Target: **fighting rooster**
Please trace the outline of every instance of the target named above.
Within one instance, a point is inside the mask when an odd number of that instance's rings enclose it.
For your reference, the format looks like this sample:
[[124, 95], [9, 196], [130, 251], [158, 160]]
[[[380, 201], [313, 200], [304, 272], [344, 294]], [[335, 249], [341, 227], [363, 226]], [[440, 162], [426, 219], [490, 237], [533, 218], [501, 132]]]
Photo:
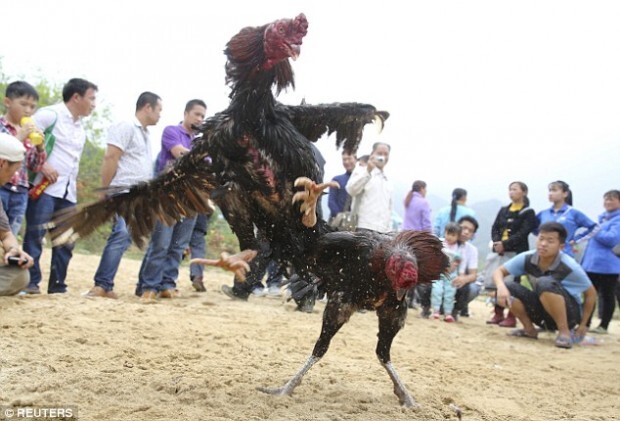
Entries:
[[[394, 391], [403, 407], [414, 407], [416, 403], [400, 379], [391, 362], [390, 353], [392, 341], [405, 322], [407, 306], [403, 299], [407, 291], [419, 282], [428, 283], [437, 278], [448, 266], [448, 258], [442, 251], [442, 243], [432, 234], [420, 231], [407, 231], [397, 234], [384, 234], [371, 231], [354, 232], [334, 232], [321, 235], [312, 251], [310, 258], [312, 271], [320, 279], [319, 288], [326, 292], [328, 300], [323, 315], [322, 330], [311, 355], [299, 371], [282, 388], [258, 388], [263, 392], [279, 395], [290, 395], [308, 370], [327, 352], [331, 339], [356, 311], [363, 309], [376, 311], [379, 319], [379, 329], [376, 353], [382, 365], [386, 370], [394, 385]], [[323, 222], [313, 217], [313, 211], [321, 191], [327, 187], [329, 183], [317, 185], [307, 178], [299, 178], [295, 184], [304, 186], [305, 190], [296, 194], [293, 200], [301, 203], [302, 221], [304, 225], [313, 226]]]

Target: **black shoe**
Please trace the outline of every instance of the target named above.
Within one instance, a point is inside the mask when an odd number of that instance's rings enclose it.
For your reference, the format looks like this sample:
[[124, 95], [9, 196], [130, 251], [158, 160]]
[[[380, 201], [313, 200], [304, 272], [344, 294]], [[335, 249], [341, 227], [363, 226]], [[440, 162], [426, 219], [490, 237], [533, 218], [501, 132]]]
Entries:
[[468, 317], [466, 318], [470, 317], [469, 313], [466, 311], [461, 311], [460, 316], [463, 317]]
[[225, 295], [234, 300], [247, 301], [248, 301], [248, 297], [247, 295], [243, 296], [237, 294], [233, 287], [231, 287], [227, 285], [222, 285], [221, 290]]
[[422, 308], [421, 317], [427, 319], [430, 317], [431, 313], [430, 307], [423, 306]]
[[202, 276], [197, 276], [195, 277], [191, 276], [190, 279], [192, 283], [193, 288], [198, 292], [206, 292], [206, 288], [204, 285]]

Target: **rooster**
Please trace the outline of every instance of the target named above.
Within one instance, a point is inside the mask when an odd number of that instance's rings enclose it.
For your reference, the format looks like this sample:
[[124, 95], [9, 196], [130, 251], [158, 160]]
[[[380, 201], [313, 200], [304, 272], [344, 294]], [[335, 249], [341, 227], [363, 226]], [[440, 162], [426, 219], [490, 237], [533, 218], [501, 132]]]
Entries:
[[[375, 310], [379, 319], [379, 330], [376, 354], [393, 383], [395, 393], [403, 407], [413, 407], [417, 405], [401, 380], [391, 362], [390, 351], [393, 338], [404, 325], [408, 307], [404, 301], [405, 294], [418, 283], [429, 283], [448, 267], [448, 259], [442, 250], [442, 243], [436, 236], [423, 231], [408, 231], [385, 234], [367, 230], [356, 232], [334, 232], [322, 234], [313, 248], [309, 259], [312, 272], [319, 278], [318, 287], [327, 294], [327, 302], [323, 315], [322, 330], [311, 355], [301, 368], [282, 388], [258, 388], [264, 392], [277, 395], [291, 395], [309, 369], [324, 356], [333, 337], [357, 310]], [[307, 178], [299, 178], [295, 184], [304, 186], [305, 190], [296, 194], [292, 200], [301, 203], [302, 223], [309, 227], [325, 223], [316, 218], [313, 211], [322, 191], [328, 187], [338, 187], [332, 183], [316, 184]]]
[[[244, 28], [227, 43], [226, 79], [231, 88], [229, 107], [205, 121], [191, 151], [179, 159], [171, 170], [146, 183], [132, 186], [128, 190], [109, 192], [107, 199], [56, 216], [50, 226], [55, 243], [71, 242], [90, 233], [116, 213], [125, 218], [135, 243], [142, 246], [157, 220], [170, 224], [182, 217], [209, 211], [209, 198], [218, 205], [239, 240], [241, 250], [259, 250], [260, 244], [255, 228], [270, 242], [273, 257], [284, 265], [291, 265], [299, 276], [309, 282], [314, 278], [328, 292], [330, 300], [324, 318], [323, 331], [310, 361], [313, 363], [325, 353], [330, 340], [356, 308], [375, 308], [380, 317], [380, 339], [377, 352], [394, 383], [397, 395], [404, 405], [412, 406], [413, 402], [391, 365], [389, 351], [393, 337], [403, 325], [406, 309], [402, 299], [404, 292], [418, 282], [437, 278], [442, 262], [437, 253], [438, 242], [421, 233], [408, 233], [395, 236], [381, 234], [336, 233], [321, 219], [317, 219], [315, 185], [302, 199], [295, 185], [297, 178], [319, 179], [320, 172], [310, 144], [325, 134], [335, 134], [336, 146], [351, 152], [356, 152], [366, 123], [376, 122], [381, 129], [389, 114], [368, 104], [352, 103], [289, 106], [276, 101], [276, 95], [295, 83], [289, 58], [296, 59], [308, 28], [307, 18], [302, 13], [293, 19], [282, 19], [263, 26]], [[235, 271], [240, 279], [246, 269], [240, 261], [249, 261], [254, 253], [249, 252], [217, 264]], [[253, 272], [261, 261], [253, 259], [250, 268]], [[281, 393], [290, 394], [294, 386], [287, 386]], [[363, 261], [370, 266], [359, 266]]]

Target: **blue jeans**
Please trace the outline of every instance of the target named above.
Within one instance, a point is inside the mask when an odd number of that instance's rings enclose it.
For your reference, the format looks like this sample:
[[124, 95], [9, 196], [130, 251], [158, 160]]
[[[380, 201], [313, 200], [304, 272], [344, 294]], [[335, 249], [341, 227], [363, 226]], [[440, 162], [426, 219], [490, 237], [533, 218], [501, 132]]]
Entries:
[[13, 191], [0, 186], [0, 198], [2, 202], [2, 205], [8, 217], [10, 227], [12, 232], [16, 237], [20, 230], [28, 204], [28, 191], [23, 187], [18, 187], [18, 191]]
[[184, 250], [188, 246], [195, 222], [195, 217], [193, 218], [186, 218], [179, 221], [174, 225], [170, 227], [158, 221], [152, 234], [147, 251], [143, 259], [140, 270], [138, 283], [135, 294], [140, 295], [146, 290], [159, 291], [176, 288], [176, 281], [178, 277], [178, 271]]
[[[40, 266], [40, 259], [42, 252], [42, 240], [47, 230], [41, 226], [49, 222], [55, 212], [65, 209], [75, 207], [75, 204], [65, 199], [56, 198], [44, 193], [36, 200], [29, 199], [26, 214], [27, 227], [24, 239], [23, 250], [34, 259], [34, 265], [29, 269], [30, 273], [30, 280], [29, 287], [38, 287], [42, 277]], [[49, 279], [47, 293], [65, 293], [67, 287], [65, 283], [68, 265], [72, 257], [73, 244], [58, 246], [52, 248], [52, 254]]]
[[132, 240], [128, 231], [125, 220], [121, 217], [117, 216], [111, 232], [101, 256], [100, 262], [94, 277], [94, 281], [95, 285], [100, 287], [107, 291], [113, 290], [114, 286], [114, 279], [124, 253], [130, 245]]
[[[206, 254], [206, 243], [205, 236], [207, 232], [210, 216], [203, 214], [196, 215], [195, 225], [191, 235], [189, 246], [191, 250], [191, 258], [205, 258]], [[203, 277], [203, 265], [197, 264], [190, 264], [190, 280], [199, 277]]]

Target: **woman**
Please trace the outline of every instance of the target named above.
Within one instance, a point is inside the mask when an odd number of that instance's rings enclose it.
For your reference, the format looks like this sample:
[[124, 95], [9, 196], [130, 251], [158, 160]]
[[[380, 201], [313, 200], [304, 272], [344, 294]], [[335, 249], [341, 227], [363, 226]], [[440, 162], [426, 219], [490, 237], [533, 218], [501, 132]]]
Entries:
[[[491, 234], [492, 240], [492, 250], [494, 254], [487, 258], [487, 262], [492, 261], [498, 266], [519, 253], [529, 250], [528, 235], [536, 229], [538, 222], [534, 210], [529, 207], [528, 188], [526, 184], [518, 180], [509, 184], [509, 197], [512, 203], [500, 209], [493, 225]], [[505, 319], [502, 307], [495, 305], [493, 318], [486, 323], [491, 324], [498, 324], [503, 327], [516, 327], [516, 320], [510, 311]]]
[[599, 314], [601, 319], [599, 327], [589, 330], [594, 333], [606, 334], [615, 309], [615, 291], [620, 273], [620, 258], [613, 251], [614, 247], [620, 244], [620, 190], [610, 190], [603, 195], [605, 212], [599, 216], [600, 229], [590, 238], [581, 264], [598, 292], [600, 309]]
[[475, 211], [465, 205], [467, 200], [467, 190], [460, 188], [455, 188], [452, 193], [451, 205], [444, 207], [439, 210], [434, 222], [433, 228], [433, 232], [437, 237], [441, 237], [444, 235], [445, 227], [449, 222], [455, 222], [460, 220], [460, 218], [466, 215], [476, 217]]
[[425, 181], [417, 180], [413, 183], [411, 191], [407, 195], [404, 201], [405, 209], [405, 216], [403, 226], [403, 230], [418, 230], [431, 232], [431, 222], [430, 215], [431, 211], [430, 206], [425, 197], [426, 196], [427, 186]]
[[541, 211], [537, 216], [539, 225], [548, 222], [557, 222], [562, 224], [566, 229], [568, 233], [565, 246], [563, 251], [574, 258], [576, 244], [594, 234], [594, 230], [597, 226], [597, 224], [580, 211], [572, 207], [572, 194], [568, 184], [559, 180], [549, 184], [549, 201], [554, 204], [551, 208]]

